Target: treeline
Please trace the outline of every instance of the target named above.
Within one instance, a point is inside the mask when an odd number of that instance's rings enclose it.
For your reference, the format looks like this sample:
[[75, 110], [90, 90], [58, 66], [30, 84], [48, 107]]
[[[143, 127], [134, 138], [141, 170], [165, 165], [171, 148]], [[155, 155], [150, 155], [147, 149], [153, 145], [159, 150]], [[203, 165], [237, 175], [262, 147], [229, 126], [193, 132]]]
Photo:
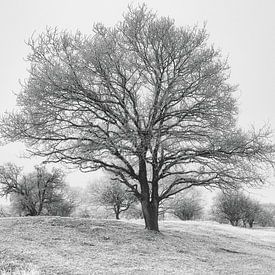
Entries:
[[[0, 209], [0, 216], [35, 216], [42, 215], [61, 216], [96, 217], [112, 217], [118, 219], [122, 216], [125, 218], [143, 218], [142, 211], [137, 199], [127, 187], [119, 182], [108, 177], [97, 184], [88, 185], [82, 192], [74, 190], [65, 183], [65, 174], [59, 169], [47, 170], [45, 166], [36, 166], [33, 172], [29, 173], [23, 173], [23, 169], [11, 163], [0, 166], [0, 195], [9, 197], [10, 201], [10, 205], [9, 209], [2, 207]], [[183, 220], [212, 219], [221, 223], [229, 223], [233, 226], [242, 226], [251, 228], [256, 224], [260, 226], [275, 226], [275, 204], [261, 204], [257, 201], [252, 199], [239, 190], [233, 190], [219, 193], [214, 199], [211, 209], [210, 217], [206, 218], [206, 212], [203, 199], [201, 193], [193, 189], [191, 189], [183, 193], [180, 193], [162, 202], [159, 209], [159, 216], [163, 218], [166, 216]]]
[[222, 223], [229, 223], [233, 226], [243, 226], [252, 228], [254, 224], [262, 226], [275, 226], [275, 204], [261, 204], [257, 201], [252, 199], [240, 191], [228, 191], [226, 192], [222, 192], [215, 198], [214, 203], [212, 209], [212, 213], [215, 220]]

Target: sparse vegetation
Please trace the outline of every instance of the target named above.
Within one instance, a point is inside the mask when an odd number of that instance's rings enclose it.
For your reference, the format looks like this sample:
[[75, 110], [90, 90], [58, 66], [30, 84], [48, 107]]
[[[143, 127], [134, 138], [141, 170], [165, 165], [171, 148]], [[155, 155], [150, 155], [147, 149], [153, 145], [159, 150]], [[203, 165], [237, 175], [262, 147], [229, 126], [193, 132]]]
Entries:
[[0, 274], [3, 275], [40, 275], [41, 273], [37, 270], [35, 266], [27, 264], [19, 265], [16, 263], [10, 262], [6, 264], [1, 264], [0, 262]]

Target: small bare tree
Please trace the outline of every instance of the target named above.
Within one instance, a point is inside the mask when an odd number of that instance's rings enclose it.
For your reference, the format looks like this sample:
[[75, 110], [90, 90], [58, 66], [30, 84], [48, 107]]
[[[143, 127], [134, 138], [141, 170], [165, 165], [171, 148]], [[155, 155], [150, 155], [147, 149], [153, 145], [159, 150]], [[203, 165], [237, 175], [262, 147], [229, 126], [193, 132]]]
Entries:
[[44, 166], [36, 166], [35, 171], [26, 175], [22, 174], [22, 168], [10, 163], [0, 166], [0, 192], [1, 196], [5, 196], [10, 195], [11, 200], [14, 210], [21, 215], [25, 215], [36, 216], [42, 214], [51, 214], [48, 209], [58, 202], [60, 204], [63, 199], [62, 192], [66, 186], [64, 180], [64, 175], [61, 170], [54, 169], [49, 173]]
[[121, 213], [126, 211], [133, 205], [137, 202], [137, 198], [133, 194], [126, 186], [121, 183], [117, 181], [109, 181], [102, 186], [98, 185], [94, 185], [91, 189], [93, 193], [93, 197], [99, 204], [104, 206], [108, 209], [110, 209], [114, 212], [116, 220], [117, 219], [119, 219]]
[[45, 205], [44, 213], [48, 215], [55, 216], [64, 216], [62, 217], [70, 216], [75, 209], [79, 204], [79, 195], [77, 190], [74, 190], [70, 187], [66, 185], [61, 189], [60, 189], [56, 195]]
[[[50, 29], [36, 37], [32, 37], [28, 43], [32, 51], [28, 58], [30, 65], [29, 77], [18, 97], [18, 112], [8, 114], [0, 121], [1, 135], [6, 141], [25, 141], [34, 155], [46, 157], [48, 161], [63, 162], [78, 166], [81, 170], [92, 171], [102, 168], [110, 172], [120, 181], [130, 188], [141, 203], [146, 229], [158, 231], [158, 215], [160, 203], [167, 198], [194, 186], [200, 186], [233, 188], [243, 184], [258, 184], [264, 181], [259, 169], [267, 170], [264, 164], [271, 164], [275, 147], [270, 143], [268, 130], [245, 132], [239, 129], [236, 124], [237, 114], [236, 99], [232, 96], [237, 88], [229, 83], [229, 66], [222, 58], [220, 52], [207, 44], [208, 35], [205, 28], [191, 27], [177, 27], [173, 19], [166, 17], [159, 17], [143, 5], [136, 8], [129, 8], [122, 21], [112, 28], [108, 28], [100, 24], [95, 24], [93, 35], [72, 34], [66, 31], [60, 32], [56, 29]], [[165, 189], [160, 188], [162, 181], [170, 182]]]
[[2, 205], [0, 205], [0, 217], [7, 217], [11, 216], [10, 211], [10, 209], [7, 209], [9, 208]]
[[169, 207], [172, 211], [172, 213], [180, 219], [183, 220], [190, 220], [197, 219], [201, 217], [203, 213], [203, 209], [201, 199], [201, 195], [193, 190], [189, 190], [192, 191], [185, 194], [180, 194], [175, 197], [169, 205]]
[[242, 218], [243, 224], [246, 228], [247, 223], [251, 229], [252, 228], [254, 224], [255, 220], [256, 222], [261, 212], [261, 207], [258, 201], [254, 200], [250, 199], [252, 198], [246, 197], [244, 195], [243, 199], [242, 208]]
[[261, 210], [260, 204], [256, 201], [250, 198], [240, 191], [238, 190], [228, 192], [224, 193], [220, 193], [216, 198], [213, 207], [213, 213], [216, 218], [220, 221], [226, 220], [230, 222], [234, 226], [239, 225], [241, 221], [244, 226], [249, 225], [250, 228], [252, 228], [255, 221], [256, 221]]
[[271, 204], [262, 204], [261, 207], [259, 214], [258, 214], [256, 222], [261, 226], [265, 227], [267, 226], [271, 226], [275, 227], [275, 204], [269, 203]]
[[229, 221], [231, 225], [236, 226], [237, 226], [242, 219], [243, 215], [243, 209], [242, 211], [243, 201], [243, 196], [237, 191], [231, 191], [225, 193], [223, 192], [217, 195], [214, 202], [213, 208], [212, 210], [215, 218], [219, 221]]

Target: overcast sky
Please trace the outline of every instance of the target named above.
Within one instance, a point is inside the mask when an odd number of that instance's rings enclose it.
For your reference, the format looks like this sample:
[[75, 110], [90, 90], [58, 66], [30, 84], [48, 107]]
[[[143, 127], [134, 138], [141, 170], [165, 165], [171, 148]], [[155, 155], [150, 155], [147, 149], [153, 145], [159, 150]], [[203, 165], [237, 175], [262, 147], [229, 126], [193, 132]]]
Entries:
[[[224, 57], [228, 57], [231, 73], [231, 82], [240, 86], [237, 94], [240, 113], [239, 122], [242, 127], [248, 127], [252, 125], [259, 127], [268, 122], [275, 131], [275, 110], [274, 106], [275, 92], [275, 0], [194, 0], [190, 1], [180, 0], [161, 1], [157, 0], [135, 1], [119, 0], [115, 1], [109, 0], [49, 0], [0, 0], [0, 32], [1, 36], [0, 51], [0, 89], [1, 96], [0, 105], [0, 114], [7, 110], [11, 110], [15, 105], [16, 98], [14, 94], [20, 90], [19, 79], [24, 80], [27, 76], [27, 64], [24, 60], [30, 50], [24, 43], [34, 32], [39, 33], [45, 30], [46, 26], [51, 26], [74, 31], [77, 29], [84, 33], [91, 33], [93, 23], [101, 22], [108, 26], [112, 26], [121, 19], [129, 4], [146, 3], [148, 7], [163, 16], [169, 16], [175, 19], [177, 25], [192, 25], [197, 24], [201, 26], [207, 21], [207, 29], [210, 35], [209, 42], [214, 44], [216, 48], [221, 49]], [[20, 160], [19, 155], [23, 153], [22, 144], [11, 144], [0, 148], [0, 165], [5, 162], [12, 161], [30, 168], [36, 161]], [[275, 181], [273, 185], [261, 190], [252, 190], [256, 197], [265, 202], [275, 202]], [[72, 184], [83, 184], [94, 177], [75, 173], [68, 176], [68, 181]]]

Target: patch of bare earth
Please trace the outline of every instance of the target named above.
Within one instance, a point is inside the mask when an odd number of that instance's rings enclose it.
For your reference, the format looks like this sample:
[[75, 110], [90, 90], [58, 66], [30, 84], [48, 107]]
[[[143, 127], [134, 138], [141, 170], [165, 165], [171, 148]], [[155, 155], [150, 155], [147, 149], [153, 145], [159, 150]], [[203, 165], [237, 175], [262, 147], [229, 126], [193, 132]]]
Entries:
[[206, 222], [178, 222], [166, 221], [160, 223], [161, 234], [144, 230], [142, 222], [132, 222], [108, 220], [96, 220], [53, 217], [31, 217], [26, 218], [0, 218], [0, 270], [5, 270], [9, 266], [10, 270], [30, 265], [36, 269], [40, 274], [163, 274], [275, 274], [275, 231], [268, 230], [236, 228], [229, 226]]

